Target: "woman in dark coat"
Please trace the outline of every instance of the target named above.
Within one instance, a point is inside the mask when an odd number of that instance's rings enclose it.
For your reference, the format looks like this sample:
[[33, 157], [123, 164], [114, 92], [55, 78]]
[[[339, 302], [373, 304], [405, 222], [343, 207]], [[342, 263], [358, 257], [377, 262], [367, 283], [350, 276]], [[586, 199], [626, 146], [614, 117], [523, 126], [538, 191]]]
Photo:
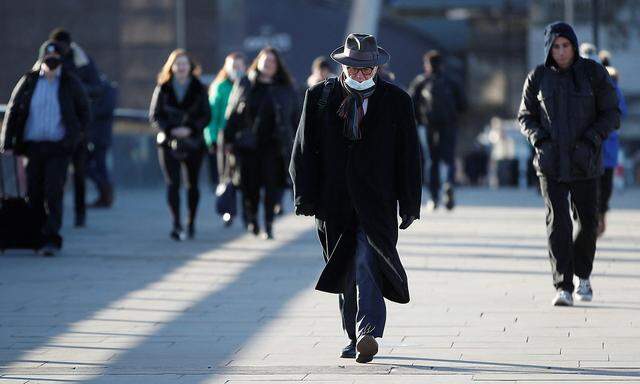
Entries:
[[294, 133], [298, 118], [298, 109], [296, 95], [291, 78], [278, 52], [273, 48], [265, 48], [257, 56], [248, 70], [248, 75], [235, 84], [231, 93], [227, 113], [227, 122], [224, 132], [225, 147], [231, 148], [239, 165], [239, 183], [243, 198], [243, 213], [247, 230], [258, 236], [260, 232], [257, 217], [257, 213], [260, 200], [260, 190], [264, 188], [265, 235], [266, 239], [273, 239], [273, 224], [275, 207], [287, 182], [287, 165], [289, 160]]
[[[179, 49], [172, 52], [158, 76], [158, 82], [153, 94], [150, 109], [150, 121], [154, 129], [158, 131], [159, 159], [167, 186], [167, 198], [173, 221], [173, 228], [170, 234], [171, 238], [177, 241], [182, 241], [188, 236], [193, 239], [195, 232], [195, 221], [199, 198], [198, 178], [205, 150], [203, 131], [208, 124], [211, 116], [206, 89], [197, 76], [199, 69], [186, 51]], [[179, 189], [180, 191], [181, 168], [187, 173], [188, 218], [187, 235], [184, 231], [181, 222]]]

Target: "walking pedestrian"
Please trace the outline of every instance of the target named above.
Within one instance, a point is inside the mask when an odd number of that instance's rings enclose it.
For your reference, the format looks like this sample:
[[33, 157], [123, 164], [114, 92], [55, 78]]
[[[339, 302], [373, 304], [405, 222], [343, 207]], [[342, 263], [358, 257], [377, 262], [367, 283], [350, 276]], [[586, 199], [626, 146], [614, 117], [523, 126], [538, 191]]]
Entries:
[[89, 101], [81, 82], [69, 71], [62, 66], [64, 48], [57, 42], [49, 40], [41, 46], [37, 67], [24, 75], [13, 90], [7, 109], [0, 137], [0, 146], [2, 151], [25, 156], [28, 160], [26, 168], [27, 180], [27, 195], [33, 206], [45, 206], [46, 219], [42, 229], [43, 245], [39, 252], [45, 256], [53, 256], [63, 246], [63, 239], [60, 233], [63, 217], [63, 196], [67, 170], [70, 158], [84, 134], [90, 121], [90, 110]]
[[407, 277], [396, 249], [398, 234], [398, 206], [401, 219], [400, 229], [406, 229], [420, 216], [421, 174], [418, 142], [412, 101], [407, 92], [377, 77], [377, 68], [389, 60], [389, 54], [378, 45], [374, 36], [365, 34], [349, 34], [344, 45], [333, 51], [331, 57], [343, 67], [340, 77], [329, 79], [309, 89], [306, 93], [303, 110], [295, 140], [290, 172], [294, 187], [295, 211], [297, 215], [314, 216], [326, 264], [316, 286], [317, 290], [338, 294], [343, 327], [350, 341], [340, 355], [345, 358], [354, 358], [361, 363], [370, 362], [378, 350], [376, 339], [383, 336], [386, 319], [385, 298], [398, 303], [410, 302]]
[[[421, 126], [425, 127], [430, 160], [429, 177], [429, 187], [431, 198], [427, 206], [429, 211], [433, 211], [439, 206], [441, 185], [440, 166], [442, 161], [447, 167], [446, 182], [444, 186], [444, 204], [447, 210], [452, 210], [455, 205], [454, 195], [455, 173], [455, 150], [457, 135], [459, 113], [466, 109], [466, 99], [461, 86], [448, 75], [445, 69], [442, 55], [436, 49], [426, 53], [423, 58], [424, 73], [417, 76], [410, 85], [408, 92], [412, 98], [415, 106], [416, 119]], [[425, 159], [422, 157], [423, 165]]]
[[[206, 87], [199, 80], [199, 67], [186, 50], [176, 49], [169, 56], [158, 76], [150, 107], [150, 122], [157, 132], [158, 154], [167, 187], [167, 199], [173, 221], [173, 228], [169, 236], [178, 242], [195, 236], [195, 223], [200, 194], [198, 181], [205, 150], [203, 131], [210, 121], [211, 114]], [[185, 234], [182, 224], [180, 204], [180, 188], [182, 172], [186, 172], [187, 200], [188, 204], [187, 233]]]
[[88, 135], [87, 177], [95, 184], [98, 194], [97, 198], [88, 206], [91, 208], [110, 208], [114, 202], [115, 194], [112, 180], [107, 165], [107, 155], [112, 145], [113, 133], [114, 112], [117, 103], [118, 91], [116, 84], [111, 82], [104, 75], [101, 80], [101, 85], [103, 89], [99, 98], [92, 103], [93, 123]]
[[[556, 306], [573, 306], [574, 274], [580, 279], [576, 295], [579, 300], [590, 301], [593, 295], [590, 279], [596, 247], [598, 216], [598, 181], [603, 172], [602, 143], [619, 124], [618, 99], [612, 82], [605, 68], [596, 61], [579, 57], [577, 37], [572, 27], [565, 22], [556, 22], [545, 28], [545, 62], [530, 72], [525, 81], [521, 105], [518, 117], [522, 131], [536, 151], [534, 162], [540, 181], [542, 194], [545, 204], [549, 255], [553, 274], [553, 282], [557, 292], [552, 302]], [[580, 229], [574, 241], [570, 207], [570, 202], [576, 215]]]
[[286, 167], [290, 158], [293, 136], [298, 118], [298, 102], [292, 79], [279, 53], [275, 48], [267, 47], [260, 51], [248, 70], [248, 74], [235, 84], [230, 97], [227, 113], [227, 124], [224, 130], [225, 145], [230, 145], [239, 165], [239, 181], [243, 199], [243, 214], [247, 231], [257, 235], [261, 232], [257, 218], [258, 207], [260, 203], [260, 191], [264, 188], [264, 209], [265, 239], [274, 239], [273, 224], [275, 213], [275, 207], [287, 182]]
[[204, 131], [204, 136], [208, 151], [207, 156], [209, 164], [209, 173], [212, 189], [215, 190], [219, 182], [219, 175], [221, 172], [218, 165], [218, 136], [221, 135], [226, 123], [225, 114], [230, 94], [234, 83], [243, 77], [246, 69], [244, 55], [238, 52], [233, 52], [226, 56], [223, 67], [219, 71], [216, 77], [209, 87], [209, 102], [211, 110], [211, 121]]
[[[50, 32], [49, 39], [58, 43], [62, 48], [62, 64], [65, 70], [69, 71], [79, 78], [82, 83], [89, 98], [92, 110], [97, 109], [95, 104], [102, 96], [103, 89], [99, 72], [94, 62], [78, 44], [72, 40], [71, 34], [66, 30], [62, 28], [57, 28]], [[88, 150], [88, 137], [93, 129], [95, 121], [92, 116], [92, 120], [87, 128], [87, 132], [83, 133], [77, 146], [74, 150], [72, 157], [74, 196], [75, 227], [84, 227], [86, 224], [86, 174]]]

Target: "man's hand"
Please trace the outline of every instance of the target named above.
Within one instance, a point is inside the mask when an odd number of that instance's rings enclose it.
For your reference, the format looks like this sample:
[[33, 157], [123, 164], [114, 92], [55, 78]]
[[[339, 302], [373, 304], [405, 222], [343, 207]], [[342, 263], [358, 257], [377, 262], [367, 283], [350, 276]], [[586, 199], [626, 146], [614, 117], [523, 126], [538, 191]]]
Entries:
[[401, 218], [402, 220], [399, 226], [399, 229], [405, 230], [406, 229], [415, 221], [416, 217], [412, 216], [404, 215]]
[[295, 214], [299, 216], [314, 216], [315, 214], [315, 210], [313, 205], [311, 204], [300, 204], [295, 206]]

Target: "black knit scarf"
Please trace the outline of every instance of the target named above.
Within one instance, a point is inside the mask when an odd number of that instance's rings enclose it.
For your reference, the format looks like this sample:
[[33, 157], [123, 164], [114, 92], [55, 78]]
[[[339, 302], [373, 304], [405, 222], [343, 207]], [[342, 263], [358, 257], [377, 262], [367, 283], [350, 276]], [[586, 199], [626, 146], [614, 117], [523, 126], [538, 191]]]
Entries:
[[[339, 81], [346, 95], [339, 108], [337, 113], [344, 121], [344, 126], [343, 133], [346, 138], [353, 141], [357, 141], [362, 139], [362, 121], [364, 117], [364, 113], [363, 104], [364, 100], [372, 95], [376, 89], [375, 85], [368, 89], [360, 91], [351, 88], [345, 84], [345, 75], [344, 73], [339, 77]], [[373, 80], [377, 83], [377, 78]]]

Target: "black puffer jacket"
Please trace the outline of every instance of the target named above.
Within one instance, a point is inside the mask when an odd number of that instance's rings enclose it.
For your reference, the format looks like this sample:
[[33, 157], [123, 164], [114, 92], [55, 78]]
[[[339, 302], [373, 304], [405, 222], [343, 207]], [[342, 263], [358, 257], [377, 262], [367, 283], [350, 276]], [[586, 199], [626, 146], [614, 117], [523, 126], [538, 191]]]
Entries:
[[[565, 182], [599, 177], [603, 172], [601, 144], [611, 131], [619, 127], [619, 113], [617, 96], [612, 81], [604, 67], [592, 60], [580, 58], [577, 54], [578, 50], [578, 41], [571, 27], [565, 23], [553, 23], [545, 31], [546, 41], [545, 46], [546, 62], [530, 72], [525, 82], [521, 104], [518, 116], [522, 132], [535, 148], [536, 154], [534, 164], [538, 175]], [[576, 58], [572, 66], [565, 70], [558, 69], [551, 55], [551, 47], [555, 39], [561, 35], [571, 41], [575, 51]]]

